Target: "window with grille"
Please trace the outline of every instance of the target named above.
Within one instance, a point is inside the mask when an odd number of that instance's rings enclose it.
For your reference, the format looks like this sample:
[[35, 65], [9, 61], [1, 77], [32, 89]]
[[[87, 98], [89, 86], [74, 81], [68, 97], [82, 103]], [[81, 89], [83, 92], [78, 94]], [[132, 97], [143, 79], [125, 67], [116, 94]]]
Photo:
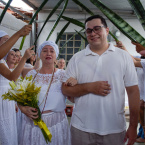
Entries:
[[[83, 38], [81, 38], [81, 36], [77, 34], [76, 35], [73, 33], [64, 33], [61, 37], [58, 44], [60, 53], [59, 56], [59, 58], [64, 58], [66, 62], [66, 66], [67, 65], [72, 56], [79, 51], [83, 49], [84, 49], [87, 44]], [[63, 45], [66, 44], [65, 46]]]

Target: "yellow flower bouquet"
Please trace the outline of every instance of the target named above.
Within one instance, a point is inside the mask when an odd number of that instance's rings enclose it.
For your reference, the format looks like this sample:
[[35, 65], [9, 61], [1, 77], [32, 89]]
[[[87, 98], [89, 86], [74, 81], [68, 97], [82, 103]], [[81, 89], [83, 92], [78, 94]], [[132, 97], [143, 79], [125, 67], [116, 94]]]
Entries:
[[39, 93], [41, 89], [41, 87], [37, 87], [33, 81], [33, 77], [31, 75], [30, 77], [26, 77], [23, 79], [22, 77], [16, 81], [17, 82], [12, 81], [9, 83], [11, 88], [7, 91], [9, 92], [2, 95], [3, 100], [10, 99], [8, 100], [13, 100], [19, 104], [20, 105], [25, 106], [29, 106], [37, 109], [38, 111], [38, 116], [40, 116], [36, 119], [32, 121], [34, 121], [34, 125], [38, 125], [40, 128], [46, 141], [46, 143], [51, 142], [52, 135], [51, 134], [46, 125], [41, 118], [41, 113], [38, 104], [39, 97]]

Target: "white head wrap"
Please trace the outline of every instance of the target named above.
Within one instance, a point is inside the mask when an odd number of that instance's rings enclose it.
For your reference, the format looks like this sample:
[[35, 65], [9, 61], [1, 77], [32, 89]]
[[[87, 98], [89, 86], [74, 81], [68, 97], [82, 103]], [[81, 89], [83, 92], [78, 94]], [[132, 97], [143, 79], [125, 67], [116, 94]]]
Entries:
[[48, 40], [50, 41], [45, 41], [39, 46], [38, 51], [38, 56], [40, 59], [40, 55], [43, 47], [47, 45], [52, 46], [54, 49], [56, 54], [56, 58], [57, 58], [59, 54], [59, 50], [57, 44], [53, 41]]
[[0, 38], [4, 36], [8, 35], [5, 31], [1, 30], [0, 31]]

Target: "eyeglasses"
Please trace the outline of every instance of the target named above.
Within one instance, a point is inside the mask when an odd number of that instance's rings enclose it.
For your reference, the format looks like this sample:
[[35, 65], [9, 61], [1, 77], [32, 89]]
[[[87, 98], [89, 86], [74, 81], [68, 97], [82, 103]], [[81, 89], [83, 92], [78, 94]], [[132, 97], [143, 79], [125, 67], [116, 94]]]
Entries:
[[18, 57], [14, 54], [12, 53], [9, 55], [13, 56]]
[[105, 26], [94, 26], [93, 29], [88, 28], [87, 30], [86, 28], [85, 34], [88, 36], [92, 34], [92, 30], [94, 33], [98, 33], [101, 32], [102, 28], [103, 27]]
[[21, 56], [19, 55], [14, 55], [18, 58]]

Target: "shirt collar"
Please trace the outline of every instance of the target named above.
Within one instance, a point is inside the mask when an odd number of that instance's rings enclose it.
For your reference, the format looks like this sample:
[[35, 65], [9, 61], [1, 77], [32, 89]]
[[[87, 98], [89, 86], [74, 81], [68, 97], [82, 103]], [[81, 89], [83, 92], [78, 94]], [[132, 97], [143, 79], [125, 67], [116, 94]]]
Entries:
[[[85, 55], [99, 55], [94, 52], [90, 50], [90, 45], [89, 44], [86, 46]], [[114, 47], [113, 43], [109, 42], [109, 48], [104, 52], [113, 51], [114, 53], [115, 49], [115, 45]]]

